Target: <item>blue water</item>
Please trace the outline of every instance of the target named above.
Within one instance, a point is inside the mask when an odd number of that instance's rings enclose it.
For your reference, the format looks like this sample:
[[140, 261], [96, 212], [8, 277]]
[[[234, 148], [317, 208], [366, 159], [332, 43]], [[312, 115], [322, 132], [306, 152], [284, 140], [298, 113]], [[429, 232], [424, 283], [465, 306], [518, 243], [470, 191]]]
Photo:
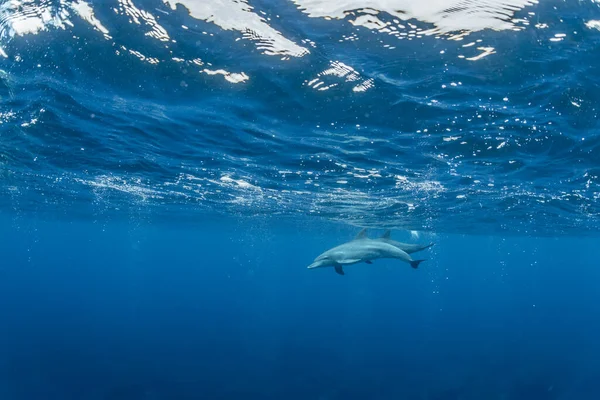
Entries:
[[[598, 243], [600, 228], [600, 58], [600, 4], [594, 1], [508, 0], [427, 2], [410, 0], [219, 0], [13, 0], [0, 2], [0, 400], [242, 399], [580, 400], [600, 399], [600, 279]], [[330, 268], [306, 269], [321, 252], [353, 238], [365, 226], [373, 239], [389, 228], [397, 241], [436, 244], [413, 257], [427, 259], [417, 269], [392, 258], [347, 266], [343, 277]]]

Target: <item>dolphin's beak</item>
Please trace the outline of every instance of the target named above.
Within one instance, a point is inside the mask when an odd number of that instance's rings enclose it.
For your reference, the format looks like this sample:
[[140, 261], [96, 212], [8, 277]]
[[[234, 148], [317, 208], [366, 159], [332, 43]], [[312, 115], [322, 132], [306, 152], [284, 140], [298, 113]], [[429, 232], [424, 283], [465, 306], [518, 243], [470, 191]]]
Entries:
[[307, 267], [309, 269], [321, 267], [323, 265], [323, 261], [321, 260], [317, 261], [315, 261]]

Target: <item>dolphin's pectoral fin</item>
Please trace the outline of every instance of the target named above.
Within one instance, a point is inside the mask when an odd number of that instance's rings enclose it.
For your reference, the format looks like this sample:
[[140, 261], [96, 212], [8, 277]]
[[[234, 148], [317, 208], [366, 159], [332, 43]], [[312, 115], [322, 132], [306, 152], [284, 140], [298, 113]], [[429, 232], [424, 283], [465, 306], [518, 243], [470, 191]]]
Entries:
[[335, 268], [335, 272], [340, 275], [345, 275], [345, 273], [341, 265], [336, 265]]
[[369, 260], [366, 260], [365, 263], [369, 264], [373, 264], [373, 262]]
[[354, 239], [355, 240], [366, 238], [366, 233], [367, 229], [365, 228], [358, 233]]
[[385, 231], [381, 237], [381, 238], [386, 239], [390, 239], [391, 235], [391, 231], [389, 229]]

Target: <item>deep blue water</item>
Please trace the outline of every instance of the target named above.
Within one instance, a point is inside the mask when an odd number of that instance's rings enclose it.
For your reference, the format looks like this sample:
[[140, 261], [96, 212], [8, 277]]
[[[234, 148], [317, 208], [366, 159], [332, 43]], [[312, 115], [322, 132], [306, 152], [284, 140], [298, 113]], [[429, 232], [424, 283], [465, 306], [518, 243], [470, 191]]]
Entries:
[[[12, 0], [0, 4], [0, 400], [251, 399], [561, 400], [600, 399], [600, 280], [598, 240], [600, 229], [600, 3], [590, 0], [387, 1], [381, 0], [179, 0]], [[306, 269], [321, 252], [352, 239], [363, 226], [374, 239], [389, 228], [397, 241], [436, 244], [413, 257], [426, 259], [417, 270], [398, 260], [387, 259], [347, 266], [343, 277], [330, 268]]]

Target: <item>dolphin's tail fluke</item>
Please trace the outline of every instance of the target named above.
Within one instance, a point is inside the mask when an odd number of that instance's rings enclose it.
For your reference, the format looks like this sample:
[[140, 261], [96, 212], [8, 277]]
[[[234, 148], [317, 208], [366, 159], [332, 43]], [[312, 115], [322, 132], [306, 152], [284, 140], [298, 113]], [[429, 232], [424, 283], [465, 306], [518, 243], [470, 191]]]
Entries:
[[421, 260], [414, 260], [410, 262], [410, 264], [412, 268], [417, 269], [420, 263], [427, 260], [423, 259], [419, 259]]

